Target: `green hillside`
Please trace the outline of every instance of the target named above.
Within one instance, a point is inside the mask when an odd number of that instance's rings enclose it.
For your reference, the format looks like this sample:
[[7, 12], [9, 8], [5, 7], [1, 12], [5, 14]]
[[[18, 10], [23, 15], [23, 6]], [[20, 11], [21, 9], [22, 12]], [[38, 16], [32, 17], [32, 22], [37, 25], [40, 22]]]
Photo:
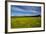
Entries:
[[11, 17], [11, 28], [28, 28], [39, 27], [41, 26], [41, 17]]

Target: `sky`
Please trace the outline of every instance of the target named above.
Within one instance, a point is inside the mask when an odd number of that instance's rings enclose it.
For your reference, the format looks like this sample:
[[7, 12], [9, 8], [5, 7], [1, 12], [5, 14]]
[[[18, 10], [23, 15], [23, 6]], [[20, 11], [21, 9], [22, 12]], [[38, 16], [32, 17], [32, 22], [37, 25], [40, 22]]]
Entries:
[[11, 5], [11, 16], [34, 16], [42, 14], [41, 13], [41, 7], [39, 6], [27, 6], [15, 5]]

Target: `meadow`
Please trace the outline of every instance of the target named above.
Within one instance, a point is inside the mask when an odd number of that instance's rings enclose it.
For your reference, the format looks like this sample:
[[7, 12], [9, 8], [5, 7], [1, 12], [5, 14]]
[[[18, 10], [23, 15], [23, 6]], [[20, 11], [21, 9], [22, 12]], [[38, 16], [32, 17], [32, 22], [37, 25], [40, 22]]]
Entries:
[[13, 16], [15, 17], [11, 16], [11, 28], [32, 28], [37, 27], [41, 27], [41, 17], [19, 17]]

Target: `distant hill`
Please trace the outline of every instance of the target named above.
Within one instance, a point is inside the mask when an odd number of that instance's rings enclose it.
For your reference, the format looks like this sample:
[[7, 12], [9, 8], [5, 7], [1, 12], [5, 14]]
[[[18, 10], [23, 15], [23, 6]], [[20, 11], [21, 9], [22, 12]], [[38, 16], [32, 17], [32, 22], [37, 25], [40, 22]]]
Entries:
[[42, 17], [39, 15], [35, 15], [37, 16], [10, 16], [13, 17]]

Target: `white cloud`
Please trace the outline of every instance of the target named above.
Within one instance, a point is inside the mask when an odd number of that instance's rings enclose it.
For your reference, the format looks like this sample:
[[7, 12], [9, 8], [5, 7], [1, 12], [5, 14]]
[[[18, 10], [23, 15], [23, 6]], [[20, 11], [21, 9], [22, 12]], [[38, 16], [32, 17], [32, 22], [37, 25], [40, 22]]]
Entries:
[[15, 11], [27, 12], [39, 13], [37, 12], [39, 11], [29, 10], [25, 10], [17, 7], [13, 7], [11, 8]]
[[11, 8], [15, 11], [25, 11], [22, 9], [17, 7], [13, 7]]

